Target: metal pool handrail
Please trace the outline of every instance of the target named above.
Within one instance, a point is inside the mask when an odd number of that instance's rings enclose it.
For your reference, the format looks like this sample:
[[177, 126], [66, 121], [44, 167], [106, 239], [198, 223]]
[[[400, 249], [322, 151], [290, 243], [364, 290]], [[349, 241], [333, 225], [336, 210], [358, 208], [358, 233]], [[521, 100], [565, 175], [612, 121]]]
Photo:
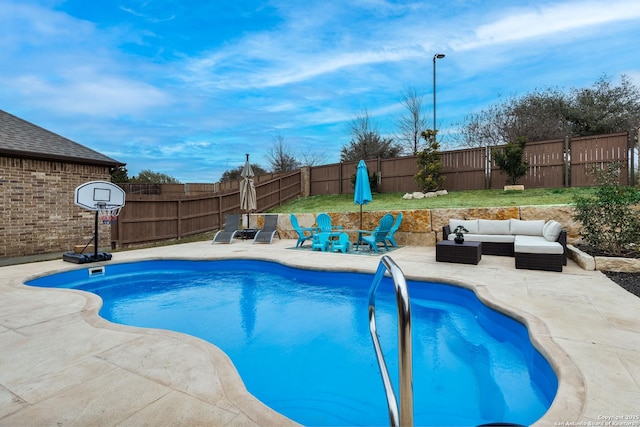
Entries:
[[[368, 310], [369, 322], [369, 327], [382, 377], [386, 395], [391, 426], [413, 426], [413, 398], [412, 375], [412, 350], [410, 301], [405, 278], [403, 272], [389, 256], [385, 255], [380, 262], [369, 292], [369, 306]], [[375, 316], [375, 295], [379, 285], [386, 272], [390, 273], [394, 283], [398, 312], [398, 343], [400, 408], [398, 408], [397, 399], [389, 375], [378, 337]]]

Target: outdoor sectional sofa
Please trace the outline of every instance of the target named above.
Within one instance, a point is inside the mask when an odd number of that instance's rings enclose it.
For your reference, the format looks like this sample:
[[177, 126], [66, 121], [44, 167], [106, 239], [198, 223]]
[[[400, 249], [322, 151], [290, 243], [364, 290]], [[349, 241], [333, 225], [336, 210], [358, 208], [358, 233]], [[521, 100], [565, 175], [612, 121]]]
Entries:
[[515, 268], [520, 269], [528, 269], [554, 271], [562, 271], [563, 265], [566, 265], [567, 253], [566, 242], [567, 238], [566, 233], [561, 224], [555, 221], [533, 220], [520, 220], [516, 219], [500, 220], [472, 219], [468, 220], [456, 219], [450, 219], [449, 224], [443, 227], [443, 239], [454, 240], [456, 227], [460, 225], [469, 231], [464, 234], [465, 241], [482, 242], [482, 254], [489, 255], [511, 256], [515, 257]]

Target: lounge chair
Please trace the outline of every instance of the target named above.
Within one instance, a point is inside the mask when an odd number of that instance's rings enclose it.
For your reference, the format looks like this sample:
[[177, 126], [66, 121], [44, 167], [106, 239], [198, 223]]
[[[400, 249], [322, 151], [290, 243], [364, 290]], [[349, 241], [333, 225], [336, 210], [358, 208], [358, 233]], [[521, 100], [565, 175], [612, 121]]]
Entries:
[[403, 216], [402, 212], [400, 212], [397, 217], [386, 238], [386, 240], [390, 243], [392, 247], [396, 247], [398, 245], [397, 244], [394, 237], [395, 232], [397, 231], [402, 221], [403, 217]]
[[331, 218], [327, 213], [321, 213], [316, 216], [316, 223], [320, 232], [331, 232], [342, 229], [342, 226], [333, 226]]
[[[382, 243], [387, 251], [389, 250], [386, 240], [394, 221], [392, 214], [385, 214], [380, 221], [379, 225], [372, 231], [367, 232], [365, 231], [361, 231], [362, 235], [361, 240], [365, 243], [369, 245], [374, 252], [378, 253], [378, 244]], [[364, 233], [370, 233], [370, 235], [364, 235]]]
[[278, 214], [275, 215], [265, 215], [263, 228], [257, 232], [254, 238], [254, 243], [271, 243], [275, 234], [277, 234], [280, 240], [281, 237], [277, 229], [278, 218]]
[[240, 226], [241, 214], [229, 214], [225, 216], [225, 223], [223, 229], [218, 231], [214, 236], [211, 244], [218, 243], [231, 243], [236, 234], [240, 230]]
[[328, 250], [331, 244], [329, 237], [329, 232], [318, 232], [313, 234], [312, 245], [312, 251], [318, 249], [324, 252]]
[[[290, 214], [290, 221], [294, 230], [295, 230], [298, 235], [298, 240], [296, 244], [296, 248], [301, 247], [306, 240], [312, 239], [314, 231], [318, 230], [314, 227], [301, 227], [295, 214]], [[309, 235], [304, 234], [309, 232]]]

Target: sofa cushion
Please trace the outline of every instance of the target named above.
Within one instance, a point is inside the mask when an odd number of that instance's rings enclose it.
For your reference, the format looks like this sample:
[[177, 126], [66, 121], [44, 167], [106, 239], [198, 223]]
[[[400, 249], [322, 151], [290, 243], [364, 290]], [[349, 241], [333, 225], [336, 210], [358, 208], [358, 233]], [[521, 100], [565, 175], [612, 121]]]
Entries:
[[450, 219], [449, 222], [450, 230], [453, 234], [457, 226], [461, 225], [470, 233], [474, 234], [478, 234], [478, 219], [470, 220]]
[[534, 236], [538, 236], [542, 237], [543, 233], [542, 232], [545, 222], [544, 220], [524, 220], [510, 219], [510, 230], [511, 234], [516, 235]]
[[[477, 234], [467, 234], [465, 233], [464, 237], [465, 241], [481, 242], [500, 243], [514, 243], [515, 236], [511, 235], [503, 235], [497, 234], [493, 235]], [[448, 240], [454, 240], [456, 234], [452, 233], [448, 236]]]
[[544, 224], [543, 231], [543, 237], [547, 240], [552, 242], [556, 242], [562, 230], [562, 225], [556, 221], [551, 220]]
[[564, 247], [558, 242], [551, 242], [541, 236], [516, 235], [514, 243], [514, 252], [519, 253], [548, 254], [564, 254]]
[[493, 235], [510, 235], [510, 220], [494, 220], [478, 219], [478, 234]]

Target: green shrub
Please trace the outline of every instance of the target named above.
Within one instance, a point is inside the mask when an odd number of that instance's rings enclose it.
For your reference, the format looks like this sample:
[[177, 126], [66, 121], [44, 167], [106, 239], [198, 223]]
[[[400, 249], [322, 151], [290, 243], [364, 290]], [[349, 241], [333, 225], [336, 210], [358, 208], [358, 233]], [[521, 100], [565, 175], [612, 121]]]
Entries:
[[620, 255], [632, 244], [640, 243], [640, 211], [637, 206], [640, 202], [640, 189], [619, 185], [620, 163], [609, 163], [606, 168], [595, 168], [590, 172], [595, 175], [598, 186], [596, 192], [593, 196], [578, 196], [574, 198], [576, 212], [573, 218], [582, 224], [581, 235], [587, 244], [596, 249], [615, 255]]
[[518, 180], [527, 174], [529, 170], [529, 166], [528, 162], [524, 161], [523, 157], [526, 144], [526, 139], [519, 137], [516, 143], [508, 142], [502, 149], [498, 149], [493, 152], [493, 157], [496, 164], [507, 177], [506, 182], [509, 185], [516, 185]]
[[440, 146], [436, 139], [436, 131], [428, 130], [422, 132], [421, 136], [427, 141], [426, 147], [418, 153], [417, 160], [418, 171], [414, 176], [414, 180], [423, 192], [435, 191], [441, 189], [445, 178], [442, 174], [444, 167], [439, 153]]

